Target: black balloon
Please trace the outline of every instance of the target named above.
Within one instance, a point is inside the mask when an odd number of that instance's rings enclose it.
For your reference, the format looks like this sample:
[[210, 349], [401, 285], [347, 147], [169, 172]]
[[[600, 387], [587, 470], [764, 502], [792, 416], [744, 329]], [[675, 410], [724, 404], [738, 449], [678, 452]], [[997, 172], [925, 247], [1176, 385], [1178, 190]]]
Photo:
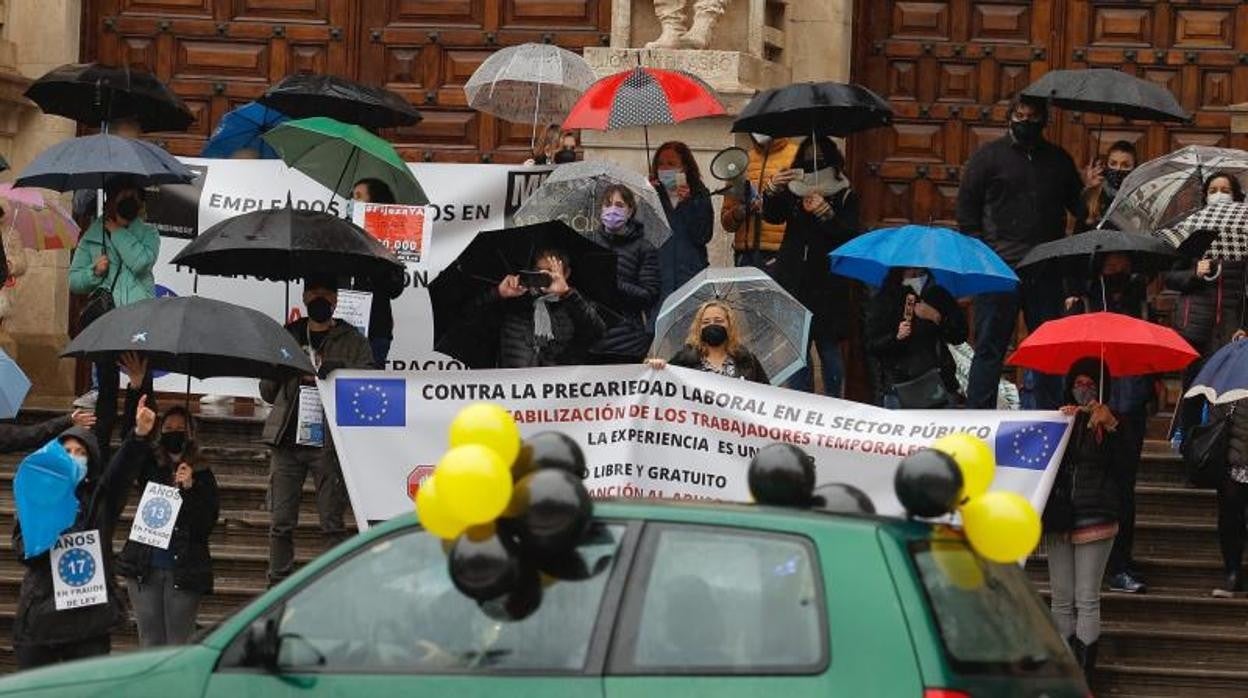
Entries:
[[458, 537], [448, 556], [448, 570], [453, 583], [460, 592], [479, 602], [497, 598], [516, 589], [521, 576], [521, 565], [515, 546], [504, 534], [500, 534], [492, 525], [472, 528]]
[[776, 443], [760, 449], [751, 460], [748, 472], [748, 481], [751, 494], [757, 503], [768, 505], [805, 507], [809, 505], [815, 480], [814, 458], [799, 448], [790, 444]]
[[517, 482], [513, 494], [513, 502], [522, 513], [502, 524], [506, 530], [515, 533], [524, 549], [540, 559], [554, 559], [573, 548], [586, 532], [592, 517], [592, 501], [581, 479], [566, 470], [555, 468], [537, 470]]
[[961, 472], [953, 458], [942, 452], [932, 449], [922, 449], [911, 454], [901, 461], [895, 474], [894, 487], [898, 499], [910, 514], [926, 518], [941, 516], [952, 511], [957, 503], [957, 498], [963, 484]]
[[875, 506], [869, 496], [862, 490], [850, 485], [841, 483], [828, 483], [815, 488], [812, 498], [811, 506], [825, 511], [841, 513], [859, 513], [872, 514], [876, 513]]
[[541, 603], [543, 592], [540, 577], [535, 567], [529, 564], [522, 564], [520, 573], [515, 588], [511, 591], [493, 599], [478, 602], [479, 608], [490, 618], [503, 622], [515, 622], [525, 619], [537, 610]]
[[[582, 479], [587, 476], [586, 462], [582, 449], [576, 441], [563, 433], [548, 431], [535, 434], [524, 441], [520, 457], [517, 458], [517, 467], [513, 466], [517, 481], [533, 470], [552, 468], [564, 470]], [[527, 463], [520, 462], [527, 457]]]

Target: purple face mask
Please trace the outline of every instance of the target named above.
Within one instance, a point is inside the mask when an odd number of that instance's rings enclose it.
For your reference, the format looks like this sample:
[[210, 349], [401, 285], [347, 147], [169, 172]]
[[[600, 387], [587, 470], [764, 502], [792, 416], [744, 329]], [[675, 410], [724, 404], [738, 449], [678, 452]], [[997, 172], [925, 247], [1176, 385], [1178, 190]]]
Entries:
[[601, 220], [604, 226], [607, 230], [614, 231], [620, 229], [627, 222], [629, 217], [626, 209], [615, 207], [603, 207], [601, 215]]

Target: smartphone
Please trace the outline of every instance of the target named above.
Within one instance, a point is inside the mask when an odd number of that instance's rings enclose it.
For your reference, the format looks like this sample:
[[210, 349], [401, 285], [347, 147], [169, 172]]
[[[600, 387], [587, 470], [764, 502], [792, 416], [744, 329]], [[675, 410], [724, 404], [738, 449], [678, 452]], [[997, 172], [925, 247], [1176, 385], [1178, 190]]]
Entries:
[[553, 279], [550, 274], [544, 271], [535, 270], [518, 271], [518, 276], [520, 285], [526, 288], [533, 289], [542, 289], [547, 287], [551, 284]]

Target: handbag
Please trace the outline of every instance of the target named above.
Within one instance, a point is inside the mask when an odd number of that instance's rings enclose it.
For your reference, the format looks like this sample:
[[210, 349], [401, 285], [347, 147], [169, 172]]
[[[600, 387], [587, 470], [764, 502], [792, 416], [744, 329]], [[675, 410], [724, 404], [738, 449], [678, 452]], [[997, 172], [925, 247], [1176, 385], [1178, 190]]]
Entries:
[[1225, 417], [1216, 421], [1193, 427], [1187, 437], [1183, 440], [1180, 450], [1189, 483], [1197, 487], [1208, 488], [1217, 488], [1225, 478], [1228, 467], [1227, 459], [1231, 429], [1231, 419], [1236, 407], [1232, 406]]
[[[936, 345], [937, 365], [916, 377], [906, 381], [894, 383], [893, 388], [902, 408], [911, 409], [928, 409], [944, 407], [955, 402], [944, 382], [941, 366], [943, 357], [941, 351], [942, 343], [938, 341]], [[913, 304], [908, 297], [903, 316], [907, 321], [913, 319]]]
[[[99, 286], [89, 294], [86, 304], [80, 312], [78, 319], [78, 332], [82, 331], [101, 316], [114, 309], [116, 305], [113, 293], [121, 273], [119, 268], [114, 274], [112, 283], [108, 289]], [[104, 230], [103, 234], [106, 242], [102, 247], [106, 252], [107, 248], [108, 232]]]

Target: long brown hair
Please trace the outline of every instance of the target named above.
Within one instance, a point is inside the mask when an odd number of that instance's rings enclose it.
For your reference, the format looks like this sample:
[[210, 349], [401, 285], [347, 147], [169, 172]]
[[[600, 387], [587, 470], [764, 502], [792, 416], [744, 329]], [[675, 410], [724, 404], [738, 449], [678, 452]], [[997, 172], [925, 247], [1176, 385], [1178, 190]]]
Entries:
[[706, 188], [701, 176], [700, 169], [690, 149], [685, 143], [678, 141], [669, 141], [660, 145], [654, 152], [651, 165], [651, 177], [657, 177], [659, 157], [663, 151], [670, 149], [676, 153], [681, 162], [681, 166], [684, 171], [687, 183], [692, 192], [700, 192]]
[[741, 351], [740, 339], [741, 329], [737, 315], [731, 306], [722, 300], [713, 299], [703, 303], [698, 309], [691, 323], [686, 340], [687, 345], [697, 350], [699, 356], [706, 356], [707, 348], [701, 340], [702, 320], [706, 312], [712, 308], [719, 308], [725, 313], [727, 320], [726, 327], [728, 338], [724, 345], [725, 351], [730, 355], [735, 356]]

